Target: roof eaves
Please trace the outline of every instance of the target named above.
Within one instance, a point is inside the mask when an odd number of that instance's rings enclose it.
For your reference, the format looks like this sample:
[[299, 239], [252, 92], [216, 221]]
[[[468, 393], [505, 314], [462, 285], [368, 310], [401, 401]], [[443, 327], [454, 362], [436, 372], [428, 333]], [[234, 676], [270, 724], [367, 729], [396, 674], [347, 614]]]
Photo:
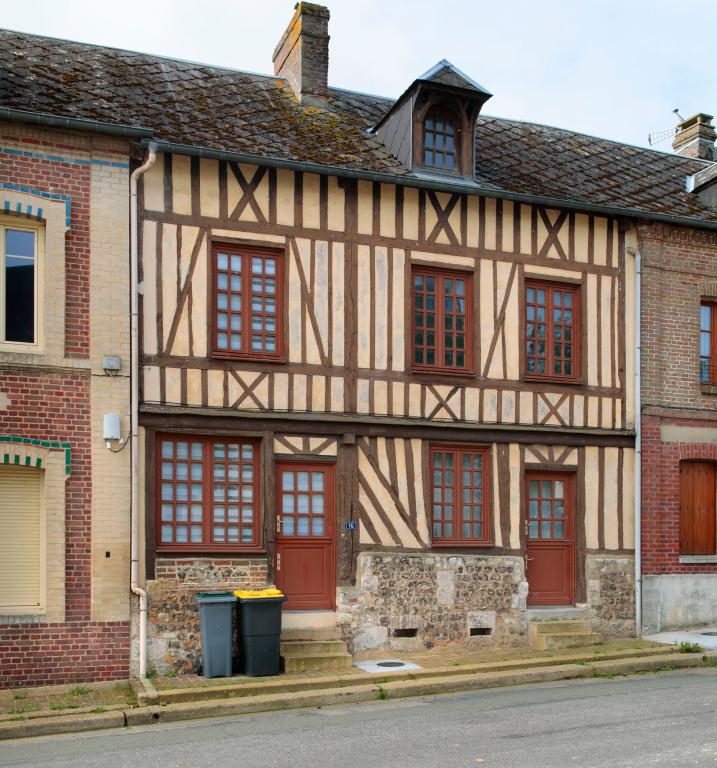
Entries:
[[79, 130], [134, 139], [147, 139], [154, 136], [154, 130], [141, 126], [107, 123], [99, 121], [77, 118], [73, 118], [46, 113], [28, 111], [5, 107], [0, 105], [0, 119], [4, 119], [70, 130]]
[[[605, 215], [618, 216], [640, 220], [650, 220], [717, 231], [717, 220], [705, 219], [595, 203], [514, 192], [483, 186], [479, 183], [469, 184], [464, 181], [446, 181], [409, 174], [403, 175], [321, 164], [303, 161], [254, 155], [187, 145], [182, 145], [160, 140], [151, 140], [159, 152], [174, 152], [191, 156], [210, 158], [259, 165], [368, 181], [372, 181], [461, 194], [481, 195], [524, 203]], [[143, 139], [145, 146], [151, 142], [147, 139]]]

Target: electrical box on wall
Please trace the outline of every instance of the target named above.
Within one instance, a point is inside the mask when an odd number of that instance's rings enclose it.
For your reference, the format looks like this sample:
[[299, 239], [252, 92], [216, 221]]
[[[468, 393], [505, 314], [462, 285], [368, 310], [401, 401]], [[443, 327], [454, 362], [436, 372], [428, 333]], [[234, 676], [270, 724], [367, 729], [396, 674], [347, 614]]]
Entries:
[[118, 414], [113, 413], [109, 413], [104, 415], [104, 426], [103, 433], [105, 441], [116, 440], [121, 440], [120, 425], [120, 419]]

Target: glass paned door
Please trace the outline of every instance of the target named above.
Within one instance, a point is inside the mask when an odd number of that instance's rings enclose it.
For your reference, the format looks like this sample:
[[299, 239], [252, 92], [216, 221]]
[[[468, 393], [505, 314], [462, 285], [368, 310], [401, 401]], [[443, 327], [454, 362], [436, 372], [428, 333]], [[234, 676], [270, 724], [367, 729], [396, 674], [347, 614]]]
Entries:
[[324, 470], [310, 470], [298, 468], [282, 468], [281, 473], [281, 494], [279, 518], [280, 532], [283, 536], [307, 537], [312, 536], [324, 536], [326, 531], [325, 514], [325, 487]]
[[573, 537], [574, 475], [568, 472], [548, 472], [532, 471], [525, 474], [525, 517], [526, 573], [529, 586], [528, 604], [535, 606], [573, 605], [575, 598], [575, 551]]
[[335, 468], [333, 464], [287, 461], [276, 464], [276, 541], [275, 582], [288, 598], [283, 607], [287, 610], [334, 610], [336, 597], [335, 576]]
[[528, 483], [528, 537], [532, 539], [564, 539], [566, 535], [565, 506], [565, 480], [559, 479], [530, 479]]

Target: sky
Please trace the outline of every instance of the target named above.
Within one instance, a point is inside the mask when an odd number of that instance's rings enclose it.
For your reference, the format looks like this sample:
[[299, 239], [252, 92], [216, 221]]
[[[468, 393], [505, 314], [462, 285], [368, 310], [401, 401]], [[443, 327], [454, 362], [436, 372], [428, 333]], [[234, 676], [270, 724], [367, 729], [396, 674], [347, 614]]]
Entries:
[[[482, 110], [486, 114], [547, 124], [648, 147], [648, 135], [676, 126], [675, 107], [684, 118], [701, 111], [717, 115], [717, 81], [712, 44], [704, 40], [717, 30], [717, 0], [323, 0], [331, 10], [329, 84], [338, 87], [396, 98], [418, 76], [444, 57], [494, 94]], [[262, 73], [272, 73], [271, 55], [293, 12], [294, 0], [123, 0], [119, 3], [99, 0], [35, 0], [31, 3], [4, 3], [0, 25], [10, 29], [140, 51]], [[669, 138], [655, 147], [670, 152]]]

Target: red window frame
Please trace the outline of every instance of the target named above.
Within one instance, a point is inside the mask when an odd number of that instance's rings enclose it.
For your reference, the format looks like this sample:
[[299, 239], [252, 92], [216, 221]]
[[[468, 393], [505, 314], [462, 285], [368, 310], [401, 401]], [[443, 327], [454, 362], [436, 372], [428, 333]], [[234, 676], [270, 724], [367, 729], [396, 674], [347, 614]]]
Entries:
[[[492, 546], [492, 518], [490, 506], [490, 480], [492, 469], [491, 453], [488, 447], [446, 445], [430, 445], [429, 454], [429, 469], [431, 538], [434, 546]], [[452, 456], [452, 479], [445, 475], [450, 471], [446, 459]], [[463, 520], [464, 507], [469, 507], [470, 520]], [[480, 469], [475, 469], [473, 457], [480, 457]], [[476, 535], [474, 525], [481, 525], [480, 535]], [[469, 467], [464, 467], [464, 457], [469, 459]], [[465, 483], [465, 472], [469, 475], [469, 484]], [[469, 535], [465, 533], [464, 525], [469, 525]], [[480, 473], [480, 486], [474, 481]], [[476, 516], [476, 509], [480, 509], [480, 516]], [[452, 503], [452, 508], [447, 515], [447, 509]], [[474, 491], [478, 491], [478, 502]], [[447, 500], [448, 489], [451, 494]], [[440, 534], [435, 533], [440, 528]]]
[[[525, 319], [524, 332], [525, 378], [531, 380], [566, 382], [572, 383], [581, 381], [581, 329], [580, 286], [562, 283], [554, 283], [531, 279], [525, 281], [524, 294]], [[545, 336], [541, 339], [537, 332], [538, 321], [536, 316], [531, 317], [531, 306], [537, 314], [539, 305], [536, 297], [534, 301], [529, 300], [531, 290], [536, 292], [542, 290], [546, 292], [545, 317]], [[559, 321], [555, 317], [555, 312], [564, 310], [565, 298], [568, 294], [571, 298], [571, 322], [565, 322], [563, 315]], [[555, 373], [554, 367], [558, 359], [564, 366], [569, 361], [572, 366], [572, 374]], [[530, 371], [530, 360], [545, 359], [545, 372]], [[564, 336], [567, 328], [571, 330], [571, 339], [566, 343]], [[554, 338], [556, 328], [561, 328], [561, 339]], [[544, 354], [538, 354], [538, 347], [540, 343], [544, 344]], [[565, 352], [566, 345], [571, 347], [571, 354], [568, 358]], [[561, 297], [556, 304], [556, 296]], [[560, 344], [559, 353], [556, 344]]]
[[[411, 354], [412, 370], [419, 372], [442, 372], [454, 374], [473, 374], [473, 274], [468, 272], [442, 270], [438, 269], [414, 266], [411, 271], [411, 304], [412, 318], [411, 329], [412, 335]], [[427, 301], [430, 291], [416, 289], [416, 277], [422, 277], [424, 286], [428, 278], [435, 280], [434, 329], [427, 325]], [[455, 302], [459, 298], [454, 289], [450, 293], [446, 293], [446, 282], [456, 280], [464, 280], [464, 294], [465, 310], [461, 315], [455, 311]], [[446, 346], [446, 333], [451, 333], [454, 338], [451, 348]], [[457, 355], [462, 352], [464, 356], [464, 364], [460, 366], [456, 364]], [[431, 349], [434, 353], [434, 363], [426, 363], [427, 355]], [[447, 353], [453, 353], [453, 364], [444, 362]], [[457, 346], [457, 335], [462, 336], [464, 345], [462, 349]], [[423, 363], [416, 360], [418, 351], [423, 352]], [[434, 335], [434, 344], [428, 343], [428, 336], [432, 331]], [[449, 298], [453, 301], [453, 309], [448, 309], [446, 303]], [[458, 319], [463, 318], [463, 331], [458, 328]], [[423, 333], [423, 340], [420, 344], [417, 339], [419, 333]], [[419, 326], [418, 317], [423, 317], [423, 324]], [[447, 328], [447, 319], [453, 327]]]
[[[211, 254], [211, 347], [213, 356], [228, 359], [254, 359], [272, 361], [283, 361], [284, 263], [284, 252], [276, 249], [242, 246], [220, 243], [212, 243]], [[241, 326], [235, 329], [235, 335], [241, 335], [239, 348], [222, 347], [219, 343], [220, 334], [231, 331], [231, 324], [238, 320]], [[251, 350], [252, 339], [254, 335], [261, 336], [264, 346], [268, 337], [275, 339], [275, 350]], [[254, 260], [261, 260], [263, 269], [268, 261], [274, 261], [275, 275], [253, 273]], [[262, 279], [265, 283], [261, 292], [252, 292], [252, 277]], [[227, 255], [229, 262], [228, 270], [219, 267], [219, 255]], [[240, 274], [232, 273], [232, 259], [238, 259], [241, 265]], [[254, 310], [252, 300], [260, 297], [263, 306], [261, 310]], [[271, 294], [266, 291], [268, 279], [274, 281], [275, 294]], [[227, 276], [227, 288], [219, 288], [220, 274]], [[267, 320], [273, 317], [275, 325], [274, 332], [267, 331]], [[219, 307], [220, 294], [227, 297], [227, 307]], [[220, 328], [221, 315], [227, 315], [227, 328]], [[274, 304], [274, 315], [265, 308], [273, 298]], [[263, 320], [259, 329], [255, 332], [253, 325], [257, 318]], [[232, 300], [238, 297], [240, 308], [232, 308]], [[239, 283], [235, 288], [231, 282]], [[239, 279], [232, 281], [232, 277]]]
[[[423, 121], [423, 134], [421, 162], [424, 167], [444, 172], [457, 173], [460, 169], [459, 143], [460, 135], [460, 122], [456, 115], [450, 111], [442, 108], [433, 108], [428, 111]], [[452, 165], [446, 165], [448, 156], [452, 158]], [[441, 163], [435, 161], [437, 157], [441, 157]], [[431, 157], [429, 161], [429, 152]]]
[[[700, 304], [700, 384], [717, 386], [717, 302], [704, 300]], [[705, 320], [709, 320], [709, 325], [705, 328]]]
[[[261, 552], [260, 442], [255, 439], [239, 437], [210, 437], [187, 434], [156, 434], [155, 453], [155, 501], [156, 552], [192, 551], [197, 552]], [[230, 459], [225, 448], [224, 458], [215, 455], [215, 446], [239, 446], [238, 458]], [[177, 463], [187, 464], [187, 481], [180, 478], [177, 472]], [[176, 541], [178, 526], [187, 528], [187, 541]], [[214, 479], [214, 466], [224, 466], [224, 481]], [[201, 480], [192, 480], [192, 464], [201, 465]], [[187, 458], [178, 456], [177, 446], [184, 442], [188, 445]], [[229, 485], [237, 488], [237, 502], [229, 500], [227, 492]], [[163, 540], [163, 529], [171, 525], [174, 541]], [[230, 464], [238, 467], [237, 479], [232, 483], [228, 471]], [[239, 541], [228, 541], [230, 528], [238, 528]], [[201, 541], [193, 540], [191, 528], [201, 527]], [[214, 499], [215, 486], [223, 486], [225, 491], [221, 499]], [[251, 540], [242, 540], [242, 530], [251, 526]], [[196, 444], [202, 446], [201, 458], [194, 458], [193, 448]], [[192, 486], [201, 486], [201, 498], [193, 498]], [[251, 503], [243, 497], [243, 488], [251, 488]], [[164, 443], [172, 443], [172, 457], [163, 451]], [[251, 467], [251, 482], [245, 481], [243, 470]], [[215, 539], [216, 529], [224, 530], [224, 541]], [[237, 507], [236, 521], [232, 519], [228, 506]], [[253, 507], [250, 522], [244, 515], [247, 506]], [[172, 478], [166, 476], [165, 465], [172, 464]], [[244, 454], [243, 449], [250, 446], [253, 452], [250, 459]], [[201, 521], [192, 517], [201, 504]], [[188, 486], [181, 497], [177, 490], [179, 484]], [[177, 509], [180, 505], [187, 507], [181, 517]], [[164, 486], [172, 486], [171, 499]], [[170, 506], [172, 510], [172, 518], [167, 520]], [[220, 507], [224, 515], [214, 515]]]

